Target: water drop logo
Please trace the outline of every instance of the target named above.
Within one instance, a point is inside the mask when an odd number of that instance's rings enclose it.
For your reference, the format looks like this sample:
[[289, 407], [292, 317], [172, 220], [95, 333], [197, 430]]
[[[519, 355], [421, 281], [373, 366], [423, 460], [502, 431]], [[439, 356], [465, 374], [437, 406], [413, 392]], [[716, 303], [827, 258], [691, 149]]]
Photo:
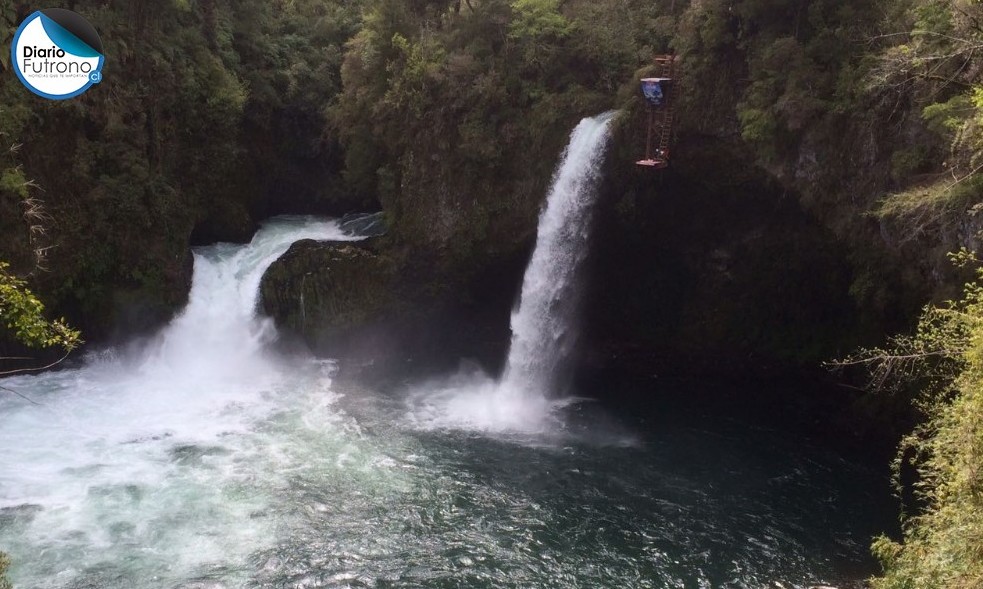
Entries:
[[13, 68], [21, 82], [34, 93], [47, 99], [62, 100], [78, 96], [102, 80], [104, 59], [102, 43], [94, 27], [77, 13], [62, 9], [47, 9], [33, 13], [23, 22], [15, 35], [11, 49]]

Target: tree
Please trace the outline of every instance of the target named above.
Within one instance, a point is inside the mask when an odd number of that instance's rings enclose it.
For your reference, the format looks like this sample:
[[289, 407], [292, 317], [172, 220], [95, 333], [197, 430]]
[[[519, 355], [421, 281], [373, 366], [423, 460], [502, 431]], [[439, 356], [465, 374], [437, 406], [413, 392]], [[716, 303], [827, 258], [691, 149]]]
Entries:
[[[871, 582], [874, 589], [932, 589], [971, 588], [983, 586], [983, 418], [983, 269], [977, 267], [974, 281], [967, 284], [960, 299], [941, 307], [926, 307], [915, 335], [896, 337], [887, 348], [864, 351], [843, 364], [863, 364], [869, 368], [873, 387], [893, 389], [913, 386], [920, 391], [914, 401], [926, 419], [902, 444], [895, 462], [895, 476], [899, 491], [901, 468], [909, 463], [919, 475], [913, 489], [922, 509], [902, 516], [903, 542], [883, 536], [874, 541], [873, 549], [884, 567], [884, 574]], [[977, 258], [964, 250], [954, 257], [962, 265], [978, 265]]]
[[903, 98], [912, 102], [929, 128], [949, 144], [948, 151], [926, 166], [924, 152], [913, 151], [899, 152], [894, 164], [904, 172], [925, 172], [903, 190], [884, 199], [875, 215], [894, 224], [900, 241], [916, 239], [933, 233], [956, 234], [964, 221], [965, 212], [983, 201], [980, 196], [983, 186], [983, 91], [980, 51], [983, 47], [983, 5], [967, 0], [916, 0], [902, 3], [905, 9], [896, 18], [908, 32], [883, 35], [878, 42], [890, 41], [870, 74], [870, 90], [887, 101], [897, 103]]
[[[65, 353], [58, 361], [41, 368], [25, 368], [0, 371], [1, 376], [47, 368], [59, 363], [82, 343], [80, 332], [69, 327], [63, 319], [51, 320], [45, 317], [45, 309], [43, 303], [30, 291], [25, 281], [10, 273], [8, 263], [0, 261], [0, 321], [5, 329], [9, 331], [17, 341], [31, 348], [61, 348]], [[27, 360], [22, 358], [0, 358], [0, 360]]]
[[[52, 247], [48, 241], [48, 224], [52, 219], [45, 210], [44, 204], [35, 194], [40, 190], [36, 183], [26, 178], [16, 158], [21, 146], [14, 142], [0, 159], [0, 208], [6, 217], [2, 225], [6, 238], [1, 245], [26, 250], [19, 255], [18, 266], [26, 274], [34, 275], [46, 271], [47, 254]], [[0, 335], [5, 331], [19, 344], [34, 349], [61, 348], [64, 353], [60, 360], [43, 367], [0, 370], [0, 376], [41, 369], [58, 364], [82, 343], [79, 332], [70, 328], [64, 319], [49, 320], [45, 315], [45, 307], [29, 288], [26, 280], [13, 270], [10, 262], [0, 258]], [[0, 355], [0, 361], [29, 362], [31, 358], [5, 358]], [[7, 135], [0, 127], [0, 137]]]

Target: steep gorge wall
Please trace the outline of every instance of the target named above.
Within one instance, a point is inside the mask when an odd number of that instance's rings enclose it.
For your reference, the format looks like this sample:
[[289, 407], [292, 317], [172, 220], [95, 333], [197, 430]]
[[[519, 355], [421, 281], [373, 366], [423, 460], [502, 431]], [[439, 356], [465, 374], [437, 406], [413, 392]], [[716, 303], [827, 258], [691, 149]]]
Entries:
[[[127, 76], [100, 88], [125, 98], [118, 104], [95, 92], [70, 105], [32, 104], [13, 83], [0, 86], [8, 101], [0, 130], [24, 141], [24, 150], [8, 163], [42, 184], [57, 226], [51, 273], [37, 280], [43, 294], [99, 340], [121, 325], [148, 325], [165, 319], [187, 295], [188, 244], [247, 237], [257, 220], [280, 211], [339, 213], [381, 201], [392, 231], [377, 247], [418, 326], [446, 311], [467, 331], [473, 315], [498, 326], [480, 337], [501, 339], [535, 233], [537, 214], [570, 130], [580, 118], [614, 108], [623, 111], [612, 145], [600, 207], [588, 324], [592, 347], [808, 364], [905, 327], [923, 302], [945, 296], [961, 279], [945, 262], [945, 252], [974, 239], [971, 225], [945, 236], [913, 236], [868, 215], [879, 199], [945, 159], [945, 142], [928, 132], [910, 98], [866, 93], [863, 68], [871, 49], [860, 42], [878, 17], [870, 2], [815, 2], [806, 10], [753, 0], [658, 4], [647, 2], [442, 2], [398, 3], [372, 0], [361, 4], [305, 2], [237, 25], [212, 33], [199, 13], [170, 7], [110, 7], [98, 12], [99, 28], [117, 42], [142, 27], [145, 53], [111, 46]], [[682, 74], [673, 168], [653, 174], [632, 166], [644, 148], [644, 111], [635, 85], [653, 51], [677, 50]], [[175, 35], [199, 77], [183, 78], [173, 92], [142, 92], [140, 82], [153, 71], [138, 55], [159, 56], [166, 33]], [[272, 313], [288, 332], [312, 333], [323, 326], [293, 324], [301, 289], [285, 272]], [[4, 257], [24, 257], [25, 239], [5, 230]], [[14, 193], [4, 193], [3, 210], [20, 210]], [[223, 11], [250, 6], [250, 0], [219, 2]], [[272, 29], [284, 32], [282, 45], [270, 42]], [[350, 19], [365, 10], [361, 29]], [[184, 113], [183, 103], [205, 105]]]
[[[671, 14], [635, 6], [639, 29], [623, 35], [629, 47], [640, 39], [678, 48], [681, 67], [677, 136], [671, 169], [654, 173], [632, 165], [644, 149], [645, 115], [635, 80], [649, 73], [620, 43], [598, 36], [608, 23], [584, 20], [587, 3], [574, 2], [535, 24], [551, 33], [529, 33], [552, 60], [528, 62], [514, 28], [526, 16], [502, 2], [489, 2], [436, 21], [402, 12], [375, 19], [375, 25], [419, 18], [428, 23], [413, 37], [413, 27], [363, 31], [350, 48], [340, 109], [353, 121], [347, 141], [374, 159], [349, 159], [349, 171], [377, 189], [393, 228], [382, 249], [422, 295], [408, 298], [420, 310], [455, 304], [488, 267], [511, 268], [497, 280], [518, 289], [522, 256], [531, 248], [538, 211], [569, 130], [580, 119], [614, 107], [623, 111], [612, 143], [599, 212], [587, 322], [594, 355], [639, 350], [644, 354], [707, 359], [718, 364], [811, 365], [906, 327], [925, 300], [944, 296], [961, 278], [947, 267], [945, 249], [959, 247], [958, 239], [928, 249], [920, 239], [895, 238], [889, 225], [868, 215], [881, 198], [945, 155], [941, 139], [927, 131], [916, 106], [904, 97], [867, 93], [863, 79], [865, 49], [854, 40], [873, 27], [876, 11], [862, 1], [847, 7], [819, 2], [807, 13], [785, 14], [789, 8], [755, 3], [696, 2]], [[605, 81], [568, 75], [576, 56], [586, 64], [608, 63]], [[606, 40], [581, 56], [579, 42], [592, 36]]]

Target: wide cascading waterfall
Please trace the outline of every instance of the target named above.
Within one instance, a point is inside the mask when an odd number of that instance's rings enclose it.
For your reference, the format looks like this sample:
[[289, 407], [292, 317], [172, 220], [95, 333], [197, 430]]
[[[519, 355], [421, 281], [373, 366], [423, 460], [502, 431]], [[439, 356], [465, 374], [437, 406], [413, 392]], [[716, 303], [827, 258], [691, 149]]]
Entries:
[[[18, 587], [174, 587], [181, 578], [195, 577], [214, 563], [240, 567], [249, 553], [269, 544], [276, 523], [264, 516], [284, 482], [276, 477], [288, 451], [262, 436], [285, 403], [312, 404], [305, 412], [318, 412], [331, 398], [329, 365], [281, 359], [269, 346], [277, 335], [270, 320], [256, 314], [259, 285], [264, 270], [298, 239], [353, 240], [335, 221], [284, 216], [265, 224], [249, 245], [218, 244], [196, 250], [193, 282], [188, 304], [181, 314], [144, 345], [92, 355], [81, 368], [3, 380], [3, 386], [29, 395], [37, 405], [11, 395], [0, 396], [0, 549], [13, 555]], [[324, 419], [337, 419], [328, 409]]]
[[249, 245], [219, 244], [195, 252], [194, 278], [188, 304], [182, 313], [154, 339], [154, 352], [148, 355], [141, 368], [143, 375], [167, 375], [202, 386], [215, 383], [254, 382], [275, 373], [263, 351], [276, 335], [271, 320], [256, 315], [260, 281], [265, 270], [295, 242], [302, 239], [322, 239], [349, 240], [354, 239], [343, 232], [336, 221], [320, 221], [299, 217], [281, 217], [259, 232]]
[[506, 366], [500, 386], [505, 393], [541, 396], [556, 393], [560, 387], [565, 360], [569, 357], [577, 338], [576, 314], [578, 306], [578, 272], [587, 252], [597, 183], [609, 133], [609, 126], [616, 113], [608, 113], [583, 120], [574, 130], [540, 218], [536, 247], [524, 277], [520, 302], [511, 319], [512, 341]]

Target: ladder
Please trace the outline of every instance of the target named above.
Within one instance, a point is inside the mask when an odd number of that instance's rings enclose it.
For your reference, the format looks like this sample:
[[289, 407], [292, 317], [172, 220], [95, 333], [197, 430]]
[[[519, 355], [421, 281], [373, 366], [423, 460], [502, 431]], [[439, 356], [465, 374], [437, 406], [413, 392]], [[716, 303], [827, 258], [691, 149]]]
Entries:
[[667, 97], [666, 106], [660, 111], [661, 119], [658, 123], [660, 128], [660, 132], [658, 146], [659, 151], [657, 152], [667, 159], [672, 135], [672, 126], [674, 118], [674, 114], [675, 98], [677, 93], [678, 81], [675, 77], [674, 64], [674, 56], [669, 55], [656, 58], [656, 63], [660, 69], [660, 77], [672, 79], [669, 89], [669, 96]]
[[[672, 142], [675, 100], [677, 95], [678, 81], [675, 77], [675, 55], [661, 55], [656, 57], [654, 61], [657, 68], [657, 78], [669, 81], [667, 94], [663, 105], [657, 106], [648, 105], [649, 125], [645, 159], [638, 161], [637, 165], [661, 169], [669, 166], [669, 149]], [[653, 144], [655, 149], [653, 154]]]

